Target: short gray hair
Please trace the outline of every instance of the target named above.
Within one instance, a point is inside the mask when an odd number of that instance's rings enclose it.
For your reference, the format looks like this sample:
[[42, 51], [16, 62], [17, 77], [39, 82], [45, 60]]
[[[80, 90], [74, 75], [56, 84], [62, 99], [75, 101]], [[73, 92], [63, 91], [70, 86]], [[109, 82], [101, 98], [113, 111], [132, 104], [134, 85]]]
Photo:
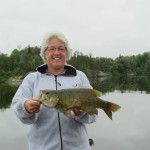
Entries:
[[69, 47], [68, 41], [64, 35], [62, 33], [58, 32], [50, 32], [48, 33], [44, 36], [43, 41], [41, 48], [40, 55], [42, 58], [44, 62], [44, 63], [48, 63], [47, 62], [44, 55], [46, 54], [44, 54], [46, 49], [47, 49], [49, 42], [50, 41], [54, 38], [56, 38], [60, 40], [62, 43], [63, 41], [64, 46], [66, 47], [67, 53], [67, 61], [70, 57], [71, 53], [71, 49]]

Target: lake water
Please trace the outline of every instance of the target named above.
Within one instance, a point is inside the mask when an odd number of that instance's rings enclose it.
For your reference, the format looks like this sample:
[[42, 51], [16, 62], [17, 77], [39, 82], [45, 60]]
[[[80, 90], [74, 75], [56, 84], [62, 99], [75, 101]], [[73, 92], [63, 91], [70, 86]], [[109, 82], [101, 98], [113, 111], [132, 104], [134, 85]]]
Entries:
[[[113, 120], [110, 120], [102, 110], [99, 110], [99, 115], [96, 123], [87, 125], [87, 129], [89, 134], [89, 137], [93, 139], [94, 143], [93, 150], [111, 150], [109, 149], [118, 150], [150, 150], [150, 108], [149, 110], [150, 104], [150, 79], [145, 77], [139, 78], [126, 78], [120, 77], [122, 78], [110, 79], [90, 79], [94, 87], [95, 88], [103, 92], [102, 99], [117, 103], [122, 107], [118, 112], [113, 113]], [[26, 125], [22, 124], [16, 117], [12, 111], [9, 107], [12, 98], [17, 88], [17, 86], [6, 84], [0, 84], [0, 150], [8, 150], [12, 149], [15, 150], [28, 150], [27, 146], [26, 135]]]

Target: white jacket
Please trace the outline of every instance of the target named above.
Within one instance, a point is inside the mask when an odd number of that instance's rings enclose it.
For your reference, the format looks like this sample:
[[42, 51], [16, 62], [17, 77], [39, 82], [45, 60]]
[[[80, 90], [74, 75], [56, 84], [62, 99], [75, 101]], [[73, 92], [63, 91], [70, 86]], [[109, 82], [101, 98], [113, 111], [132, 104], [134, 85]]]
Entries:
[[85, 123], [92, 123], [96, 121], [96, 116], [91, 116], [85, 113], [81, 116], [79, 116], [74, 119], [71, 116], [67, 117], [62, 113], [57, 112], [41, 104], [41, 112], [34, 114], [29, 113], [25, 110], [24, 105], [25, 101], [32, 97], [39, 95], [39, 91], [47, 89], [52, 90], [58, 90], [68, 88], [92, 88], [86, 76], [83, 72], [77, 70], [73, 67], [69, 65], [65, 65], [66, 73], [56, 76], [45, 72], [47, 65], [45, 64], [38, 67], [36, 72], [28, 74], [25, 78], [15, 94], [11, 105], [13, 109], [18, 117], [23, 123], [28, 124], [28, 131], [27, 136], [28, 138], [29, 150], [91, 150], [88, 139], [89, 139], [88, 135], [86, 130]]

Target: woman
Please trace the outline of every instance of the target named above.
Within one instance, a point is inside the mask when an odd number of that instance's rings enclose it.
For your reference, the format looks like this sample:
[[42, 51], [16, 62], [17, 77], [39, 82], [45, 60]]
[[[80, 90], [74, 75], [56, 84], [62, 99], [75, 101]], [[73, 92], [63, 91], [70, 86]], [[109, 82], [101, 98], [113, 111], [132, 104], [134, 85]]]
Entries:
[[69, 116], [67, 117], [63, 114], [49, 108], [41, 104], [38, 100], [39, 91], [47, 89], [52, 90], [58, 90], [68, 88], [80, 88], [78, 87], [87, 88], [92, 88], [85, 74], [82, 72], [67, 64], [66, 61], [70, 55], [70, 49], [67, 40], [64, 35], [58, 32], [50, 33], [45, 36], [41, 49], [41, 56], [45, 64], [42, 65], [37, 68], [37, 72], [31, 73], [25, 77], [25, 78], [16, 93], [12, 101], [12, 107], [16, 114], [23, 123], [28, 124], [28, 132], [27, 136], [28, 138], [29, 150], [90, 150], [91, 148], [89, 144], [85, 123], [91, 123], [95, 122], [96, 118], [95, 116], [91, 116], [81, 110], [75, 109], [71, 111]]

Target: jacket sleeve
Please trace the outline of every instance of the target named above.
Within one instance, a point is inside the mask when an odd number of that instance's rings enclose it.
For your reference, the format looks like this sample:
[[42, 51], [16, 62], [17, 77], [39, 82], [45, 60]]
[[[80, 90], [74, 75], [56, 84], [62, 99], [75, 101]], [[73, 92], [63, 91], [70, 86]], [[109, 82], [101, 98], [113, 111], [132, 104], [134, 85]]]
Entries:
[[[83, 123], [87, 123], [88, 124], [96, 122], [97, 116], [95, 115], [92, 116], [88, 114], [87, 114], [85, 111], [82, 115], [78, 116], [75, 118], [77, 122], [78, 121]], [[90, 89], [94, 88], [91, 86], [89, 81], [87, 77], [83, 72], [79, 71], [78, 74], [80, 77], [82, 88], [92, 88]]]
[[13, 98], [11, 105], [11, 107], [17, 116], [23, 123], [27, 124], [31, 124], [35, 122], [37, 118], [37, 114], [28, 113], [25, 108], [24, 105], [25, 101], [29, 99], [33, 96], [33, 92], [34, 76], [32, 72], [31, 74], [27, 75], [18, 89]]

